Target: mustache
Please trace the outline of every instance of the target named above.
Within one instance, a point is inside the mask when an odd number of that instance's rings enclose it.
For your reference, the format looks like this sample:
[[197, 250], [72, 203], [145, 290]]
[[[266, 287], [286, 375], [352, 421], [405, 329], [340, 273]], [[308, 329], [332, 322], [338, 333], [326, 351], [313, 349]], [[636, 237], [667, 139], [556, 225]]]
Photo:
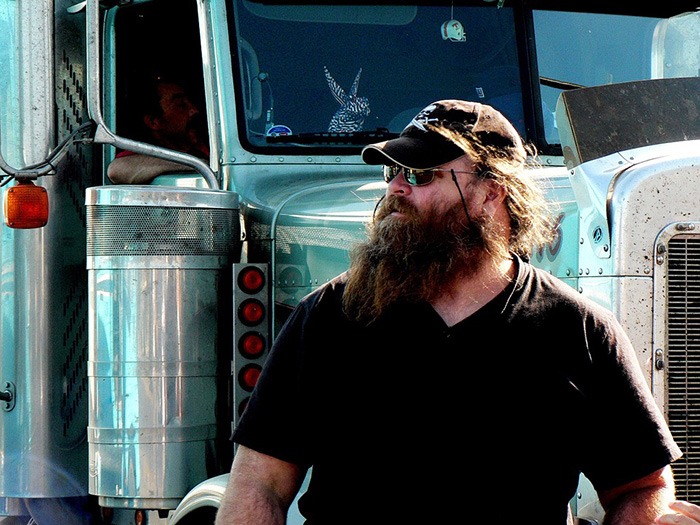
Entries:
[[379, 201], [375, 215], [375, 221], [380, 221], [393, 212], [397, 212], [410, 217], [416, 217], [418, 212], [415, 206], [403, 197], [398, 195], [390, 195], [384, 197]]
[[207, 121], [205, 115], [201, 113], [197, 113], [191, 117], [189, 121], [186, 125], [188, 130], [200, 131], [201, 130], [206, 130], [207, 126]]

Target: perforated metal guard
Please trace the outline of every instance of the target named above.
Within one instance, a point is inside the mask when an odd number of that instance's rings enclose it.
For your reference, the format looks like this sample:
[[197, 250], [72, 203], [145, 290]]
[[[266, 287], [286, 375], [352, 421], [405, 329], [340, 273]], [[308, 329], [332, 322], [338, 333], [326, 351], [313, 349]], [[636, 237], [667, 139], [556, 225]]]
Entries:
[[113, 206], [93, 205], [87, 207], [87, 256], [136, 256], [189, 255], [224, 256], [231, 255], [235, 247], [234, 241], [239, 238], [239, 226], [237, 210], [231, 209], [166, 207], [144, 206]]

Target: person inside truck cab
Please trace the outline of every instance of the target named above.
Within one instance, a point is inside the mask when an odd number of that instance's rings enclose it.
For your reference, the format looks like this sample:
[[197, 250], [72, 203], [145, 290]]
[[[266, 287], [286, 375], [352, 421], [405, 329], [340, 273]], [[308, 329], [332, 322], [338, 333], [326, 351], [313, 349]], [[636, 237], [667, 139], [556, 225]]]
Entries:
[[[162, 76], [158, 76], [146, 81], [136, 102], [136, 131], [138, 139], [151, 144], [189, 154], [208, 161], [209, 151], [205, 117], [182, 85], [176, 81]], [[157, 176], [170, 172], [192, 171], [190, 167], [174, 162], [128, 151], [119, 152], [108, 167], [107, 175], [111, 182], [118, 184], [145, 184], [151, 182]]]
[[365, 164], [382, 166], [387, 189], [368, 231], [369, 239], [352, 249], [350, 269], [302, 299], [278, 335], [250, 400], [232, 437], [238, 445], [216, 525], [282, 524], [309, 468], [310, 485], [297, 504], [308, 524], [506, 524], [531, 522], [563, 525], [571, 521], [570, 508], [582, 473], [591, 481], [605, 510], [605, 525], [642, 525], [677, 518], [669, 504], [676, 498], [671, 464], [682, 455], [647, 385], [631, 342], [612, 313], [528, 261], [533, 249], [552, 240], [552, 220], [538, 184], [526, 165], [535, 154], [501, 113], [487, 105], [462, 100], [440, 100], [422, 109], [396, 139], [366, 146], [361, 153]]

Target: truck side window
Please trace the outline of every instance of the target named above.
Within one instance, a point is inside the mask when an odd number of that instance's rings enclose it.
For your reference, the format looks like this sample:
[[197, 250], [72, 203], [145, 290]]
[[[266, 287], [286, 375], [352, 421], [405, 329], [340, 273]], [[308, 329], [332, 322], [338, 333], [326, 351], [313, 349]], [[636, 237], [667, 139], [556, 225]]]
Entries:
[[143, 117], [143, 105], [134, 102], [141, 96], [143, 84], [156, 77], [166, 77], [181, 84], [193, 104], [205, 114], [205, 106], [201, 54], [195, 2], [190, 0], [160, 0], [146, 3], [127, 6], [120, 9], [115, 22], [116, 47], [115, 80], [116, 130], [121, 136], [140, 139], [138, 129]]

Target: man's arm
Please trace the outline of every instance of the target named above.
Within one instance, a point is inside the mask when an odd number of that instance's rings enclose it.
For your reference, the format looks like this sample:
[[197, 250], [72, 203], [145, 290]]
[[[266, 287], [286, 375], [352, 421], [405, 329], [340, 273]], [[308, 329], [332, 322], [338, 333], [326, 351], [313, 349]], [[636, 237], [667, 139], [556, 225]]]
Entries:
[[655, 523], [655, 519], [669, 512], [669, 503], [675, 500], [675, 489], [671, 467], [667, 466], [662, 469], [627, 484], [605, 491], [599, 491], [598, 495], [605, 512], [604, 525], [651, 525]]
[[216, 517], [215, 525], [282, 525], [286, 523], [287, 512], [303, 481], [305, 472], [296, 465], [258, 452], [244, 446], [239, 445], [233, 461], [229, 481]]
[[190, 172], [194, 169], [185, 165], [151, 156], [140, 154], [133, 154], [115, 158], [108, 166], [107, 175], [110, 180], [116, 184], [145, 184], [149, 183], [156, 177], [168, 172]]

